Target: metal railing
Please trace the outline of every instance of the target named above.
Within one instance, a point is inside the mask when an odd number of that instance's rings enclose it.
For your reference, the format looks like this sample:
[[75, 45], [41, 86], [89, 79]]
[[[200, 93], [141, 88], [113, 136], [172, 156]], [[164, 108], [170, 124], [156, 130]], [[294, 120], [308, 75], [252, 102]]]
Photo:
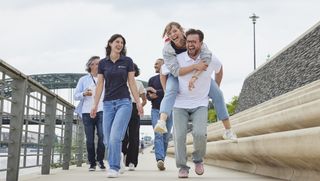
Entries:
[[79, 120], [74, 118], [74, 106], [29, 77], [25, 75], [6, 63], [0, 59], [0, 171], [6, 171], [6, 181], [18, 180], [19, 173], [19, 169], [22, 168], [41, 166], [41, 174], [50, 174], [50, 166], [62, 166], [63, 169], [68, 169], [71, 163], [80, 166], [84, 161], [84, 135], [83, 126]]

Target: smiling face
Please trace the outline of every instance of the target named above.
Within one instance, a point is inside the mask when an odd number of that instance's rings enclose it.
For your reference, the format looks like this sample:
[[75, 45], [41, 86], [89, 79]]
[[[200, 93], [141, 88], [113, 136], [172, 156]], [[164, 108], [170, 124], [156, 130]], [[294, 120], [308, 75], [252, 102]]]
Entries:
[[160, 71], [161, 67], [163, 63], [163, 60], [162, 59], [158, 59], [158, 61], [157, 59], [154, 65], [155, 71], [157, 73], [161, 72]]
[[170, 30], [167, 32], [167, 36], [170, 40], [174, 42], [175, 45], [179, 45], [179, 44], [184, 38], [184, 32], [176, 26], [174, 25], [172, 25]]
[[124, 40], [120, 37], [117, 38], [113, 41], [109, 43], [109, 45], [111, 48], [111, 52], [118, 54], [120, 54], [120, 53], [122, 50], [124, 46]]
[[124, 37], [120, 34], [113, 34], [108, 41], [106, 49], [106, 55], [109, 56], [110, 56], [111, 52], [125, 56], [126, 54], [126, 41]]
[[100, 59], [97, 58], [95, 59], [91, 62], [89, 66], [91, 70], [92, 73], [97, 73], [98, 71], [98, 67]]
[[195, 59], [200, 53], [202, 44], [202, 42], [200, 42], [200, 39], [198, 34], [191, 34], [187, 36], [186, 46], [187, 48], [188, 54], [191, 58]]

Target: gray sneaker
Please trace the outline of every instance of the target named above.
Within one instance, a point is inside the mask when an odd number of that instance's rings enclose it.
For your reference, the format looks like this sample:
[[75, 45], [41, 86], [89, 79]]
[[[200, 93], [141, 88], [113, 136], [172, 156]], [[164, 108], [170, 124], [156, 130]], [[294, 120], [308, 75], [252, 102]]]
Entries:
[[223, 139], [228, 140], [230, 140], [234, 142], [237, 142], [237, 136], [230, 128], [229, 130], [225, 130], [224, 134], [223, 135]]
[[162, 160], [158, 160], [157, 162], [157, 166], [160, 171], [162, 171], [166, 169], [164, 165], [164, 161]]

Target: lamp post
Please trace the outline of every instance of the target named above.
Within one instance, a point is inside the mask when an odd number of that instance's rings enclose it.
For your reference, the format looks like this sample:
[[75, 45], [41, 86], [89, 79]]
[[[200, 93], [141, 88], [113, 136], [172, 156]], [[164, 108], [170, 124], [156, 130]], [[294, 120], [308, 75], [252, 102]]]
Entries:
[[254, 12], [253, 15], [248, 18], [252, 19], [253, 25], [253, 37], [254, 51], [254, 71], [256, 68], [256, 54], [255, 39], [255, 27], [256, 21], [259, 17], [260, 16], [256, 16]]

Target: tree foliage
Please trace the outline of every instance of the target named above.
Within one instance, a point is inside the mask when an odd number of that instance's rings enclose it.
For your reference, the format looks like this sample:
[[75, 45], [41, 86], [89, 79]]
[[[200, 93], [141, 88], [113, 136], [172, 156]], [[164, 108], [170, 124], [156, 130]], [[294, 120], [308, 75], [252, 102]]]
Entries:
[[[208, 111], [208, 123], [213, 123], [217, 121], [217, 114], [215, 110], [211, 101], [209, 102]], [[233, 96], [231, 101], [226, 105], [227, 107], [227, 108], [229, 115], [233, 115], [235, 112], [236, 107], [238, 103], [238, 96]]]

